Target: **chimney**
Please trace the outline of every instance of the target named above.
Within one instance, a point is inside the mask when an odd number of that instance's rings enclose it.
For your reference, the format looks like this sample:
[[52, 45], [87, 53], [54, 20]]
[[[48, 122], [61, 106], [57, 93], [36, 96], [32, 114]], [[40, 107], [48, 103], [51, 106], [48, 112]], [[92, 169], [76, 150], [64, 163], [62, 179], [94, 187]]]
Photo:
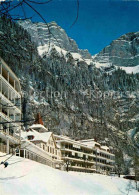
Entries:
[[40, 114], [41, 113], [38, 113], [35, 121], [35, 124], [39, 124], [44, 125], [43, 122], [42, 118]]

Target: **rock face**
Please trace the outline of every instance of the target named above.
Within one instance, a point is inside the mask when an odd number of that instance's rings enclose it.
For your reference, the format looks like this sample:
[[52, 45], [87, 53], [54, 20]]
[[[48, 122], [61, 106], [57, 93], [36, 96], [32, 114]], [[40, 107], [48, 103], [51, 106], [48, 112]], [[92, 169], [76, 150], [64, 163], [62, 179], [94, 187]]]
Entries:
[[103, 70], [106, 72], [111, 72], [115, 71], [116, 67], [120, 67], [122, 69], [126, 71], [126, 73], [138, 73], [139, 71], [139, 32], [133, 33], [128, 33], [122, 36], [116, 40], [112, 41], [112, 43], [106, 47], [99, 53], [96, 55], [92, 57], [88, 50], [81, 50], [79, 49], [77, 44], [76, 43], [73, 39], [69, 38], [64, 29], [63, 29], [55, 23], [57, 22], [51, 22], [47, 24], [41, 23], [32, 23], [30, 19], [25, 21], [19, 21], [18, 24], [20, 24], [23, 28], [27, 30], [31, 37], [31, 39], [36, 45], [38, 49], [38, 51], [41, 57], [46, 57], [46, 56], [54, 47], [57, 51], [57, 52], [65, 56], [65, 57], [67, 61], [67, 56], [69, 52], [73, 58], [73, 60], [82, 62], [82, 64], [87, 65], [95, 64], [97, 68], [105, 69]]
[[20, 21], [18, 22], [22, 27], [28, 31], [31, 36], [32, 41], [35, 42], [35, 43], [37, 47], [47, 45], [49, 45], [49, 42], [67, 51], [73, 52], [75, 53], [79, 53], [82, 57], [86, 59], [90, 59], [92, 58], [90, 52], [89, 54], [88, 50], [81, 50], [79, 49], [77, 44], [76, 43], [73, 39], [69, 38], [64, 29], [63, 29], [55, 23], [57, 22], [51, 22], [47, 24], [41, 23], [33, 23], [29, 20], [25, 20], [27, 21]]
[[111, 65], [123, 67], [134, 67], [138, 65], [139, 65], [139, 32], [134, 32], [136, 33], [128, 33], [122, 36], [116, 40], [112, 41], [112, 43], [106, 47], [98, 54], [96, 56], [94, 59], [96, 61], [100, 63], [101, 64], [110, 63]]

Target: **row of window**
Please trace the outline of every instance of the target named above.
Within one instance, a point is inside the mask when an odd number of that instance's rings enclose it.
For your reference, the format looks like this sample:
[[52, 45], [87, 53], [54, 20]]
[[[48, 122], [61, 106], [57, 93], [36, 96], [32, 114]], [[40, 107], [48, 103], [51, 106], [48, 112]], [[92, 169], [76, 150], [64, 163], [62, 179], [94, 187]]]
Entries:
[[47, 147], [47, 151], [53, 154], [57, 155], [57, 150], [49, 146]]
[[75, 166], [80, 167], [88, 168], [92, 169], [94, 167], [92, 166], [87, 165], [84, 163], [85, 164], [75, 163], [71, 163], [71, 166]]
[[[100, 152], [101, 153], [97, 153], [97, 156], [99, 156], [110, 159], [113, 159], [113, 156], [108, 155]], [[96, 155], [96, 152], [95, 151], [92, 153]]]
[[[92, 154], [92, 151], [89, 151], [75, 148], [71, 145], [63, 145], [61, 146], [66, 148], [69, 149], [76, 151], [83, 152], [83, 153]], [[97, 153], [97, 156], [102, 156], [102, 157], [110, 159], [114, 159], [114, 157], [100, 152], [101, 153]], [[93, 154], [96, 155], [96, 151], [93, 151]]]
[[77, 151], [90, 154], [92, 153], [91, 149], [90, 151], [80, 148], [81, 149], [73, 147], [73, 145], [69, 145], [71, 144], [67, 145], [62, 145], [62, 147], [66, 147], [65, 148]]

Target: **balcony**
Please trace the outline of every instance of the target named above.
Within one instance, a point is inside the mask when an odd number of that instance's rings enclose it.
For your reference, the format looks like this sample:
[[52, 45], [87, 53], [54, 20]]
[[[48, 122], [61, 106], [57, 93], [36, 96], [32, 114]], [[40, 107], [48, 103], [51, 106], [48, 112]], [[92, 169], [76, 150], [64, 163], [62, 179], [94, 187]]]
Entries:
[[97, 162], [96, 164], [99, 166], [106, 167], [110, 167], [111, 168], [115, 165], [112, 165], [110, 164]]
[[108, 160], [112, 162], [115, 160], [109, 158], [105, 156], [106, 157], [99, 155], [97, 155], [96, 158], [99, 159], [104, 160]]
[[69, 167], [71, 168], [78, 169], [86, 171], [88, 170], [91, 171], [96, 171], [96, 168], [94, 167], [90, 168], [92, 167], [86, 167], [74, 166]]
[[10, 132], [9, 133], [9, 134], [5, 132], [7, 131], [1, 130], [0, 130], [0, 137], [4, 140], [6, 141], [7, 139], [8, 138], [10, 142], [11, 143], [15, 144], [19, 144], [20, 142], [20, 136]]
[[80, 150], [74, 150], [74, 148], [64, 147], [62, 145], [61, 150], [65, 151], [74, 152], [81, 154], [83, 154], [91, 157], [95, 157], [95, 155], [94, 154], [90, 152], [91, 153], [86, 153], [86, 152], [82, 150], [78, 151]]
[[15, 93], [17, 93], [15, 94], [19, 97], [21, 97], [20, 93], [16, 90], [14, 86], [9, 83], [7, 79], [3, 78], [5, 77], [0, 74], [0, 80], [3, 81], [4, 85], [8, 85], [6, 86], [10, 88], [10, 90], [11, 90]]
[[62, 160], [66, 160], [67, 159], [68, 160], [81, 162], [86, 163], [94, 164], [96, 163], [92, 160], [84, 160], [84, 159], [73, 156], [66, 156], [62, 155]]
[[3, 102], [4, 106], [6, 103], [10, 106], [8, 107], [12, 107], [13, 110], [14, 108], [16, 112], [21, 113], [20, 106], [18, 106], [18, 107], [13, 104], [11, 100], [7, 99], [9, 98], [7, 97], [0, 92], [0, 98], [2, 103], [2, 99], [4, 103]]
[[0, 112], [0, 117], [2, 117], [3, 121], [11, 122], [9, 123], [11, 124], [16, 127], [17, 126], [18, 128], [20, 124], [21, 125], [20, 121], [19, 123], [14, 123], [14, 122], [11, 118], [6, 115], [6, 113]]

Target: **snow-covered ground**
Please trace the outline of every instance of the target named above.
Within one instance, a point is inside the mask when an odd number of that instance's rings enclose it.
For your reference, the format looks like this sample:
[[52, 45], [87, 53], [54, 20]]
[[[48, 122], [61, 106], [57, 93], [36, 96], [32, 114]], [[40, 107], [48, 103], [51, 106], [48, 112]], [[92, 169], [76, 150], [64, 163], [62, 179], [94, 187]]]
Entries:
[[[42, 57], [44, 53], [48, 53], [49, 54], [53, 47], [54, 48], [55, 48], [57, 52], [58, 52], [60, 56], [63, 55], [64, 55], [65, 59], [66, 58], [66, 54], [69, 52], [65, 50], [53, 44], [52, 43], [49, 47], [49, 44], [46, 44], [42, 46], [38, 46], [38, 49], [37, 47], [39, 55]], [[72, 56], [75, 60], [83, 61], [87, 63], [89, 66], [92, 61], [92, 59], [85, 59], [80, 55], [82, 54], [71, 52], [70, 52]]]
[[133, 74], [139, 73], [139, 65], [132, 67], [120, 67], [121, 69], [126, 71], [127, 75], [128, 74], [134, 73]]
[[[134, 190], [135, 185], [133, 181], [126, 180], [122, 178], [106, 176], [97, 174], [89, 174], [73, 172], [63, 172], [27, 159], [22, 158], [14, 156], [8, 160], [9, 166], [5, 169], [3, 165], [0, 165], [0, 195], [126, 195], [124, 194], [132, 195], [136, 195], [139, 193]], [[4, 154], [0, 153], [0, 157], [0, 161], [4, 161], [7, 157], [1, 157]]]

